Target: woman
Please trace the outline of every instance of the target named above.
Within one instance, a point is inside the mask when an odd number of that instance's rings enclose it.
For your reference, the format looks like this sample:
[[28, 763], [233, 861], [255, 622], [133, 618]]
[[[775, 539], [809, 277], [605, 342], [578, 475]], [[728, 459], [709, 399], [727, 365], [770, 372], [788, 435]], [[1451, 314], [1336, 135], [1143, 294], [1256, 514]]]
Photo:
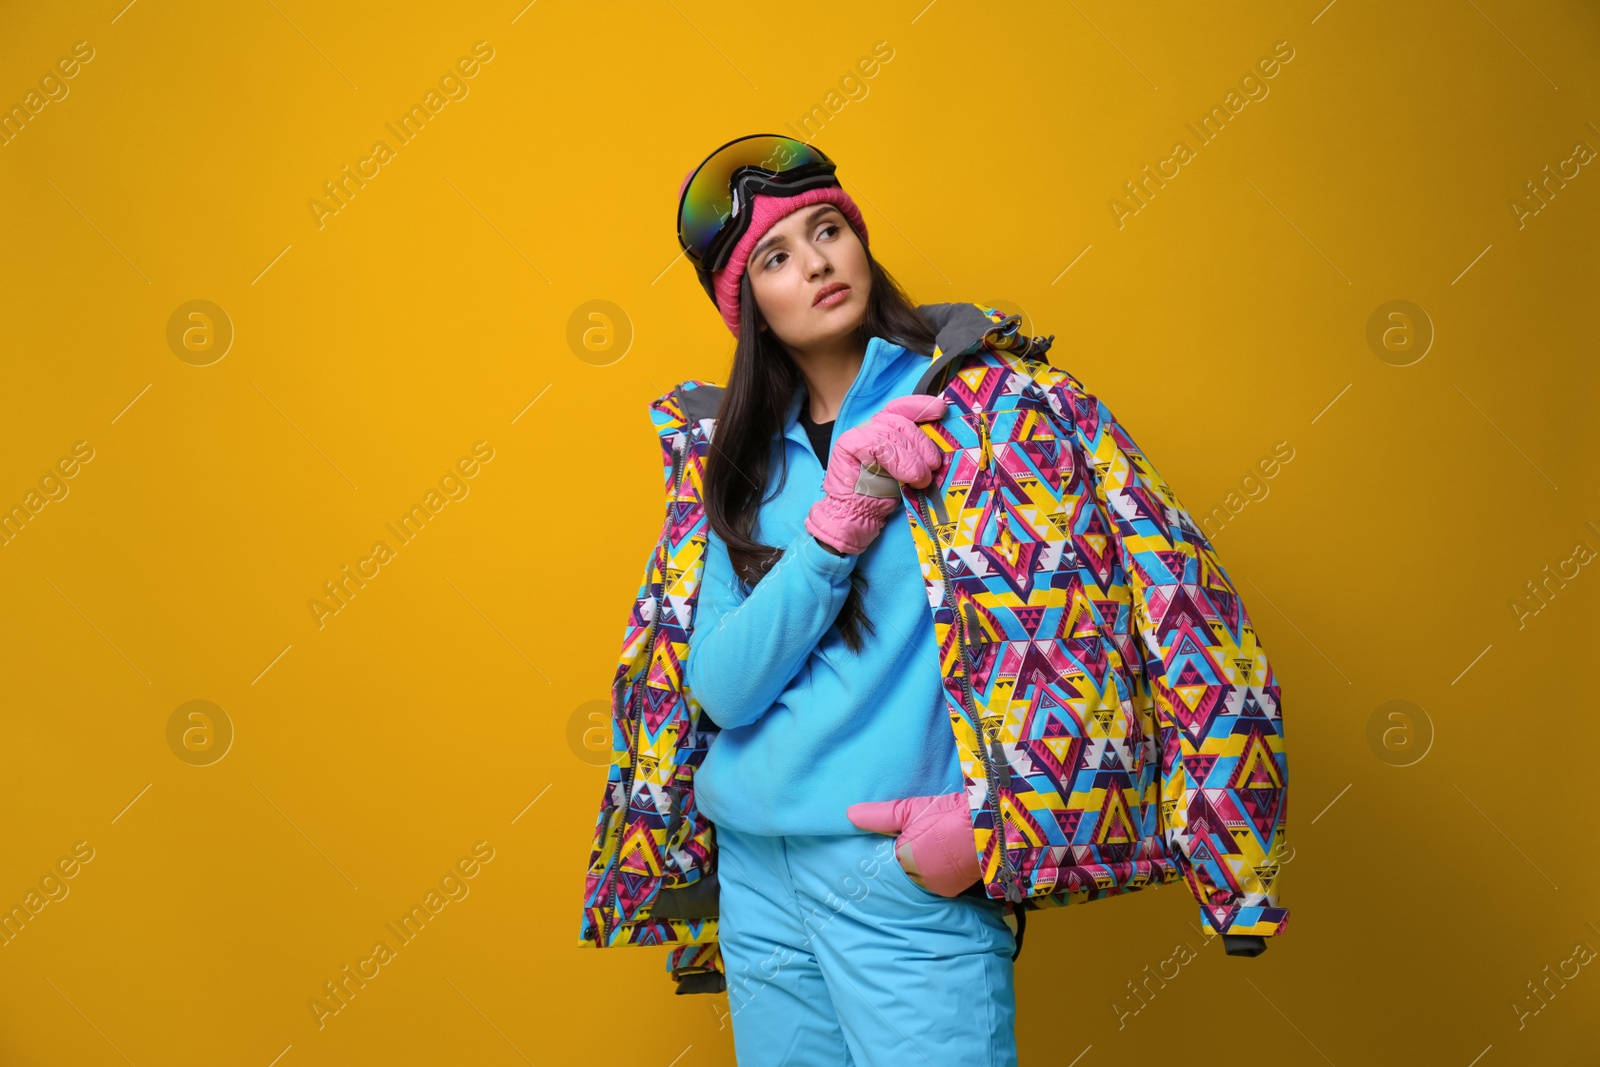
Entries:
[[[900, 507], [900, 484], [926, 487], [945, 457], [920, 426], [946, 414], [943, 398], [912, 393], [934, 347], [934, 332], [868, 250], [866, 223], [820, 153], [785, 138], [754, 137], [724, 145], [684, 181], [679, 229], [719, 310], [738, 342], [705, 475], [706, 561], [684, 680], [720, 731], [695, 778], [700, 809], [717, 826], [720, 942], [740, 1064], [1015, 1064], [1013, 958], [1017, 947], [1004, 903], [972, 891], [981, 878], [962, 773], [944, 703], [924, 582]], [[719, 195], [734, 211], [707, 212], [705, 202]], [[785, 183], [764, 181], [767, 172], [787, 172]]]

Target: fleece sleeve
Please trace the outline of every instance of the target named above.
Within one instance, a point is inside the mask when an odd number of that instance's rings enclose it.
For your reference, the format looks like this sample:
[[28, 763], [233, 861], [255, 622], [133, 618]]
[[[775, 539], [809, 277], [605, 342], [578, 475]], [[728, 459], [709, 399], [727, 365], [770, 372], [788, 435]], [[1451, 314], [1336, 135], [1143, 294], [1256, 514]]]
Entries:
[[1133, 616], [1158, 717], [1162, 829], [1173, 855], [1200, 906], [1202, 927], [1209, 934], [1270, 936], [1283, 932], [1290, 912], [1278, 906], [1276, 884], [1285, 843], [1288, 768], [1279, 686], [1244, 604], [1208, 540], [1149, 459], [1103, 403], [1066, 372], [1051, 367], [1046, 396], [1078, 459], [1088, 463], [1096, 495], [1112, 521], [1118, 554], [1132, 587]]
[[713, 533], [709, 533], [703, 579], [690, 640], [684, 681], [704, 712], [722, 729], [749, 725], [765, 714], [797, 674], [837, 616], [850, 589], [850, 576], [858, 557], [833, 555], [802, 527], [778, 561], [747, 595], [740, 592], [725, 544]]

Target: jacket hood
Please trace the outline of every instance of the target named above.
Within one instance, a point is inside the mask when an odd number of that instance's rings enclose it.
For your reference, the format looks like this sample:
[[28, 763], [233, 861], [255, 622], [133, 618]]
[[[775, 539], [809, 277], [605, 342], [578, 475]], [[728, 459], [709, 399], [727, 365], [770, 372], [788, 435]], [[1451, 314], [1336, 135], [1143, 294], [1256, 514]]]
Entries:
[[990, 332], [1014, 333], [1020, 323], [1020, 315], [1005, 316], [996, 310], [991, 313], [980, 305], [972, 303], [940, 303], [919, 306], [918, 310], [933, 324], [936, 332], [936, 348], [928, 368], [918, 382], [915, 392], [919, 394], [936, 394], [942, 389], [942, 372], [959, 357], [977, 349]]

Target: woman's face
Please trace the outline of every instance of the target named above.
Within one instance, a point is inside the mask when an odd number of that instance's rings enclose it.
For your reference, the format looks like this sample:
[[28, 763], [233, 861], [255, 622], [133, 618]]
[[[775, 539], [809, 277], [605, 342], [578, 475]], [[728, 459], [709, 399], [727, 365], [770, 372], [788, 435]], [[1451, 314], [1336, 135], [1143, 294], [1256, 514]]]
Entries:
[[[859, 329], [865, 318], [871, 287], [871, 276], [865, 249], [838, 207], [822, 203], [791, 212], [765, 234], [748, 261], [746, 269], [765, 324], [790, 349], [804, 352], [827, 348]], [[848, 287], [819, 303], [817, 297], [842, 285]]]

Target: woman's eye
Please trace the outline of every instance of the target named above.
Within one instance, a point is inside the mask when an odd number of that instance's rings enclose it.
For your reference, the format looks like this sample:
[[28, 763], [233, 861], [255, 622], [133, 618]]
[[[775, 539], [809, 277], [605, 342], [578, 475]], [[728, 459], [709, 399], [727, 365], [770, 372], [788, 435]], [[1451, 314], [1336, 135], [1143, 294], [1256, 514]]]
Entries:
[[[789, 255], [782, 251], [775, 251], [762, 264], [763, 269], [770, 269], [781, 263], [779, 257]], [[824, 225], [818, 232], [819, 237], [827, 233], [837, 234], [839, 230], [839, 225], [835, 223], [830, 223]]]

